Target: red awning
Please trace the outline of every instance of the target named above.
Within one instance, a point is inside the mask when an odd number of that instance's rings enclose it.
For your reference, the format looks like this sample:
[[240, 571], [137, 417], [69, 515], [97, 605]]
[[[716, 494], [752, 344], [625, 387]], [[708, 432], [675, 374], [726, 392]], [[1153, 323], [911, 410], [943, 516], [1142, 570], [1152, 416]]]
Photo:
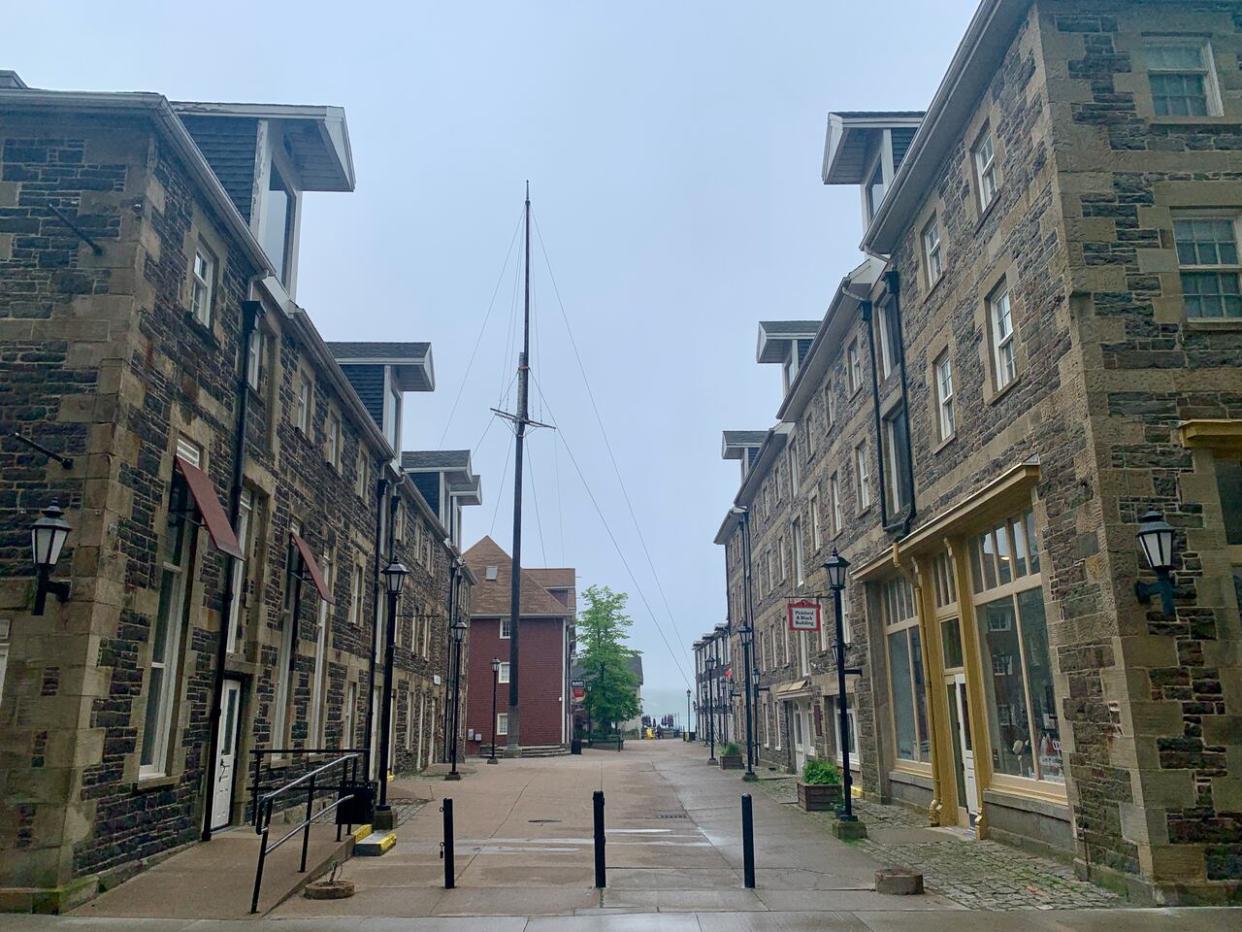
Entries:
[[330, 595], [321, 571], [316, 562], [310, 547], [298, 534], [291, 532], [290, 537], [302, 558], [305, 567], [309, 572], [312, 580], [322, 599], [326, 601], [330, 600]]
[[176, 466], [182, 473], [211, 539], [217, 548], [224, 553], [238, 559], [245, 559], [237, 539], [209, 478], [202, 470], [179, 456], [175, 460]]

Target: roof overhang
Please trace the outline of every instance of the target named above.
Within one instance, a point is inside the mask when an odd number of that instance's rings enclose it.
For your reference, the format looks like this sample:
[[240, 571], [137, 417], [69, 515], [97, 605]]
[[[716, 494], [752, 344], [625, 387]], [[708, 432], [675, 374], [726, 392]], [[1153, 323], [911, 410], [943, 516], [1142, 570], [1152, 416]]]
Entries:
[[[769, 430], [756, 461], [744, 478], [740, 489], [733, 503], [733, 507], [743, 510], [751, 504], [758, 489], [762, 476], [766, 475], [775, 459], [785, 448], [789, 435], [793, 428], [793, 424], [782, 421]], [[742, 516], [730, 508], [713, 542], [720, 545], [726, 544], [734, 527]]]
[[722, 459], [729, 460], [740, 460], [744, 458], [748, 450], [759, 448], [766, 438], [767, 431], [733, 431], [727, 430], [722, 432]]
[[757, 363], [783, 363], [788, 354], [789, 344], [798, 340], [813, 338], [819, 325], [819, 321], [761, 321], [759, 325], [756, 358]]
[[841, 281], [836, 291], [810, 349], [776, 415], [783, 421], [797, 421], [819, 388], [850, 329], [854, 316], [883, 272], [886, 263], [874, 257], [869, 257]]
[[918, 128], [923, 118], [922, 112], [897, 112], [851, 113], [836, 112], [828, 114], [822, 174], [823, 184], [864, 184], [874, 146], [874, 139], [885, 130], [904, 128]]
[[385, 366], [390, 368], [395, 387], [402, 392], [430, 392], [435, 390], [435, 375], [430, 343], [426, 345], [425, 351], [400, 356], [378, 357], [339, 355], [337, 359], [338, 365], [354, 365]]
[[340, 107], [175, 101], [170, 103], [175, 112], [189, 116], [260, 120], [279, 124], [288, 150], [297, 169], [301, 189], [305, 191], [352, 191], [355, 187], [355, 175], [344, 109]]
[[973, 113], [980, 97], [988, 85], [1018, 26], [1031, 4], [1031, 0], [983, 0], [971, 21], [963, 38], [892, 183], [863, 240], [863, 251], [884, 255], [890, 254], [926, 196], [943, 161], [961, 141], [961, 132]]

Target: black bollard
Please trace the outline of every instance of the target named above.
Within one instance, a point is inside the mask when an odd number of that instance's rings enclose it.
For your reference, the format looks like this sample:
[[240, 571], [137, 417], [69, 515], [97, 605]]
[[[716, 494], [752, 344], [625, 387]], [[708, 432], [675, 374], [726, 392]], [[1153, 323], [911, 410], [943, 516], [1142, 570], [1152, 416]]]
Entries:
[[744, 886], [752, 890], [755, 886], [755, 869], [752, 801], [751, 793], [741, 795], [744, 874]]
[[445, 889], [453, 889], [455, 885], [453, 815], [453, 799], [445, 798], [442, 805], [444, 838], [443, 845], [443, 857], [445, 862], [444, 873], [444, 883]]
[[602, 791], [595, 791], [593, 795], [594, 813], [594, 843], [595, 865], [595, 887], [602, 889], [606, 887], [605, 833], [604, 820], [604, 795]]

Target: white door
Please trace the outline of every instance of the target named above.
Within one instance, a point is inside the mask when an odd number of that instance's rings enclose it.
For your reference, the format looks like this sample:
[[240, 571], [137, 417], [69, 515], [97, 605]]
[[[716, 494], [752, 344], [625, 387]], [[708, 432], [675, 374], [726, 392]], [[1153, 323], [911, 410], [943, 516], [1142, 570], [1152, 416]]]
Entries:
[[241, 685], [237, 680], [225, 680], [220, 721], [218, 725], [218, 753], [215, 784], [212, 795], [212, 829], [224, 828], [230, 824], [236, 759]]
[[977, 813], [977, 795], [975, 773], [973, 758], [973, 744], [970, 728], [969, 711], [965, 675], [959, 672], [954, 677], [958, 717], [960, 722], [959, 735], [966, 796], [965, 804], [972, 824]]
[[806, 759], [805, 740], [805, 730], [802, 709], [799, 704], [794, 703], [789, 706], [793, 723], [793, 745], [795, 760], [795, 770], [797, 774], [801, 774]]

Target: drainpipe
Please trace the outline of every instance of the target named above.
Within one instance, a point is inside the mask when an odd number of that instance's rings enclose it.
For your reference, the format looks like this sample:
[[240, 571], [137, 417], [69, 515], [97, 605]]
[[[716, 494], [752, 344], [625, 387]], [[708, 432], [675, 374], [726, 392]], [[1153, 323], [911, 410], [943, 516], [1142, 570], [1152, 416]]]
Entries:
[[451, 762], [449, 747], [453, 736], [450, 730], [452, 721], [460, 721], [456, 707], [460, 700], [460, 694], [456, 687], [448, 688], [455, 670], [459, 677], [461, 668], [457, 656], [461, 650], [461, 644], [454, 639], [452, 630], [459, 608], [458, 604], [460, 577], [458, 560], [447, 539], [445, 543], [449, 550], [449, 562], [450, 566], [447, 605], [448, 637], [448, 652], [446, 673], [443, 681], [445, 685], [445, 696], [450, 697], [444, 704], [445, 717], [444, 721], [445, 737], [443, 755], [446, 762]]
[[916, 513], [914, 477], [913, 472], [913, 454], [910, 427], [910, 408], [908, 399], [907, 370], [904, 343], [904, 331], [902, 319], [900, 296], [900, 273], [894, 269], [885, 274], [885, 278], [887, 287], [892, 296], [892, 306], [897, 332], [897, 352], [900, 375], [900, 386], [903, 409], [906, 417], [906, 456], [905, 467], [907, 486], [910, 502], [902, 527], [902, 536], [908, 535]]
[[882, 527], [886, 527], [888, 523], [885, 462], [884, 458], [877, 362], [874, 333], [872, 325], [873, 305], [869, 300], [860, 302], [860, 314], [866, 326], [871, 374], [876, 455], [878, 471], [878, 488]]
[[[214, 789], [217, 778], [219, 747], [219, 723], [221, 717], [228, 647], [228, 633], [233, 621], [232, 617], [237, 559], [229, 555], [225, 567], [225, 584], [210, 704], [206, 785], [206, 800], [201, 839], [208, 842], [212, 836]], [[253, 300], [241, 301], [242, 329], [237, 391], [237, 414], [234, 439], [234, 465], [230, 495], [230, 521], [234, 529], [238, 527], [243, 486], [250, 389], [247, 376], [250, 341], [264, 312], [261, 302]]]
[[371, 758], [370, 751], [372, 744], [374, 721], [374, 702], [376, 670], [376, 654], [378, 647], [379, 616], [381, 600], [380, 584], [381, 566], [381, 557], [384, 547], [384, 508], [388, 487], [388, 480], [382, 476], [377, 480], [376, 501], [376, 528], [374, 544], [373, 597], [374, 613], [370, 643], [369, 675], [365, 727], [365, 740], [364, 747], [366, 756], [368, 779], [370, 774]]

